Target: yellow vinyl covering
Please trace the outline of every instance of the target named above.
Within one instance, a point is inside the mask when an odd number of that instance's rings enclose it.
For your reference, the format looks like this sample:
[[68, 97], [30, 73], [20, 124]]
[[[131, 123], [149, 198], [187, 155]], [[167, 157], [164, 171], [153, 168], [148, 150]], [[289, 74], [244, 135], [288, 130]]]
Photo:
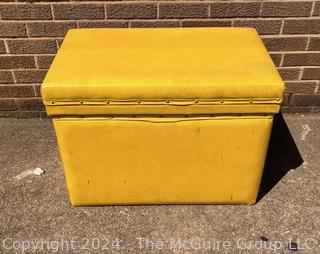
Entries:
[[52, 116], [72, 205], [138, 204], [252, 204], [256, 201], [272, 126], [273, 115], [279, 111], [284, 89], [283, 83], [256, 31], [250, 28], [155, 28], [149, 29], [78, 29], [69, 31], [43, 83], [41, 90], [48, 114]]
[[226, 204], [250, 204], [255, 203], [259, 187], [272, 124], [272, 117], [246, 117], [209, 117], [181, 118], [71, 118], [53, 119], [64, 167], [71, 203], [75, 205], [128, 204], [209, 204], [215, 203]]
[[164, 106], [169, 106], [168, 114], [183, 114], [185, 110], [193, 114], [212, 113], [226, 113], [233, 111], [240, 113], [265, 112], [274, 113], [278, 112], [284, 89], [283, 83], [266, 50], [256, 31], [251, 28], [183, 28], [121, 29], [70, 29], [43, 83], [41, 91], [49, 115], [77, 115], [130, 114], [136, 110], [143, 114], [161, 114]]

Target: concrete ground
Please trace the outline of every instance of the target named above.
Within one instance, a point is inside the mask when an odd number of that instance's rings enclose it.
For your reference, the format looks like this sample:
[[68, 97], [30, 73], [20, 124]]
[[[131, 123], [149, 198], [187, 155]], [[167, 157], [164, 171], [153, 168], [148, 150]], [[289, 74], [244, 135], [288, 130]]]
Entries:
[[[295, 253], [320, 253], [320, 140], [320, 115], [285, 115], [276, 117], [258, 203], [252, 206], [222, 205], [179, 205], [127, 206], [84, 207], [74, 208], [70, 206], [62, 169], [52, 125], [49, 119], [0, 119], [0, 253], [84, 253], [290, 253], [299, 248]], [[22, 173], [37, 167], [44, 169], [46, 173], [42, 176], [28, 175], [23, 177]]]

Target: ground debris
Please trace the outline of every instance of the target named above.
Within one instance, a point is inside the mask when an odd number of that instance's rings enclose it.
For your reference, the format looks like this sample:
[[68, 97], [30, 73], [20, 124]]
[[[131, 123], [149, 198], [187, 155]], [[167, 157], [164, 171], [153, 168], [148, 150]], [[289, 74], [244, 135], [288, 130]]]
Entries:
[[34, 169], [33, 174], [39, 176], [44, 174], [44, 170], [38, 167]]
[[15, 179], [20, 180], [30, 175], [34, 175], [39, 176], [43, 175], [45, 172], [44, 170], [38, 167], [37, 168], [30, 170], [23, 171], [23, 172], [18, 175], [14, 177]]

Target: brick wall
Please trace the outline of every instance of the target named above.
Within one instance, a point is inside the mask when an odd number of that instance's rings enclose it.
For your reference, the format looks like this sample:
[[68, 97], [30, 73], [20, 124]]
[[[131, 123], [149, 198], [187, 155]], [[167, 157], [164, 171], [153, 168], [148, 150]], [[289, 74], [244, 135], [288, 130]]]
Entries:
[[255, 27], [260, 34], [286, 84], [286, 90], [285, 101], [282, 108], [286, 112], [320, 112], [320, 1], [230, 1], [226, 0], [222, 1], [107, 1], [24, 1], [18, 0], [14, 1], [0, 0], [0, 116], [27, 117], [36, 117], [45, 115], [39, 92], [40, 85], [66, 33], [69, 28], [96, 27], [186, 27], [217, 26], [234, 27], [241, 26]]

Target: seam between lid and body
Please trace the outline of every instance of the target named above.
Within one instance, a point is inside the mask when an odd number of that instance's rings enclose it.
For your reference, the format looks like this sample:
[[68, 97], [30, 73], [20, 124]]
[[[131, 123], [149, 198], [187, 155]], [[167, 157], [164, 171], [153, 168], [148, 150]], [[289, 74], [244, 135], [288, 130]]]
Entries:
[[77, 105], [82, 106], [93, 105], [112, 106], [149, 105], [158, 105], [181, 106], [204, 105], [239, 105], [262, 104], [279, 104], [282, 102], [282, 98], [240, 98], [232, 99], [221, 98], [217, 99], [121, 99], [59, 99], [44, 99], [44, 104], [47, 106], [60, 106]]
[[220, 115], [200, 116], [182, 117], [184, 116], [166, 117], [136, 117], [104, 116], [106, 117], [101, 116], [77, 117], [79, 116], [71, 117], [73, 116], [57, 117], [53, 119], [60, 121], [102, 121], [100, 120], [107, 121], [128, 121], [135, 122], [137, 121], [155, 123], [169, 123], [189, 121], [217, 120], [232, 120], [255, 119], [261, 119], [263, 120], [268, 119], [273, 120], [273, 114], [266, 114], [264, 115], [260, 114], [255, 115]]

